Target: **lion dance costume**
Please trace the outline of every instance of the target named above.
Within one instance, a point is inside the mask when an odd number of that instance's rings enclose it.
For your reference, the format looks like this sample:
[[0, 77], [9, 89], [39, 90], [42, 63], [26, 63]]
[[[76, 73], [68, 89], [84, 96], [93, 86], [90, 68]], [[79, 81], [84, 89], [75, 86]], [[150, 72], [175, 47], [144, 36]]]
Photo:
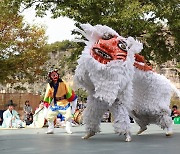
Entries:
[[74, 81], [77, 86], [85, 89], [88, 93], [87, 106], [83, 114], [83, 118], [86, 130], [86, 135], [82, 138], [87, 139], [100, 131], [100, 124], [103, 114], [109, 109], [113, 117], [113, 124], [115, 132], [119, 134], [125, 134], [125, 141], [131, 141], [130, 128], [130, 121], [129, 116], [133, 117], [140, 127], [139, 134], [146, 130], [147, 125], [154, 123], [161, 126], [163, 129], [167, 129], [166, 135], [171, 135], [172, 131], [172, 121], [170, 116], [170, 112], [169, 103], [170, 105], [171, 92], [175, 91], [180, 97], [180, 93], [165, 77], [154, 72], [151, 67], [146, 64], [144, 58], [138, 54], [143, 48], [143, 44], [131, 37], [125, 38], [121, 36], [115, 31], [109, 27], [100, 25], [92, 26], [89, 24], [81, 24], [82, 29], [77, 29], [87, 40], [77, 40], [80, 42], [84, 42], [86, 45], [78, 61], [78, 65], [75, 72]]
[[[54, 71], [49, 72], [50, 83], [48, 83], [46, 90], [46, 92], [44, 98], [44, 102], [46, 102], [46, 104], [50, 104], [47, 115], [48, 125], [48, 129], [47, 134], [53, 134], [54, 132], [54, 120], [60, 112], [65, 118], [66, 124], [66, 131], [68, 134], [72, 134], [71, 129], [72, 111], [70, 102], [76, 103], [77, 97], [74, 92], [63, 80], [59, 78], [59, 74], [58, 74], [57, 70], [52, 70]], [[73, 109], [74, 111], [76, 110], [74, 109]]]

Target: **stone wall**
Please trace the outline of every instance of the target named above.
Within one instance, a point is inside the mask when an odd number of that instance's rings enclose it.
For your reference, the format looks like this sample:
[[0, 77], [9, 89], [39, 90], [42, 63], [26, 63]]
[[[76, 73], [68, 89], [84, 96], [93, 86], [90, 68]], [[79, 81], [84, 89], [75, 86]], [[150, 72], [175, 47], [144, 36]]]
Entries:
[[157, 72], [164, 75], [165, 76], [179, 89], [180, 89], [180, 69], [176, 67], [177, 64], [175, 60], [171, 60], [173, 61], [169, 61], [163, 64], [159, 67], [157, 67]]
[[169, 80], [171, 80], [172, 83], [179, 89], [180, 89], [180, 78], [179, 74], [180, 74], [179, 70], [174, 68], [162, 68], [160, 72], [160, 74], [162, 74], [166, 76]]

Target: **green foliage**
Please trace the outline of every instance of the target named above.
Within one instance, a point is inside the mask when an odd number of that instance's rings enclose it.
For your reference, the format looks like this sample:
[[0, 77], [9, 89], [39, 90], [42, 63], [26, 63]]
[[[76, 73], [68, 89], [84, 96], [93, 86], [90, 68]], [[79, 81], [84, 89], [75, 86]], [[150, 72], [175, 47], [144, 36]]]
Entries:
[[23, 4], [28, 8], [34, 4], [36, 7], [37, 15], [41, 16], [45, 15], [47, 10], [51, 11], [53, 15], [52, 17], [56, 18], [60, 16], [66, 16], [77, 21], [77, 25], [80, 23], [89, 23], [93, 25], [100, 24], [109, 26], [116, 30], [119, 34], [125, 37], [131, 36], [136, 37], [141, 40], [144, 44], [144, 49], [142, 53], [146, 58], [148, 60], [152, 60], [158, 63], [162, 63], [172, 59], [180, 59], [180, 54], [179, 52], [180, 48], [179, 44], [180, 40], [180, 16], [179, 1], [177, 0], [118, 0], [78, 0], [50, 1], [46, 0], [39, 2], [32, 0], [22, 0]]
[[17, 13], [20, 7], [20, 2], [13, 0], [14, 1], [8, 0], [0, 1], [0, 44], [0, 83], [29, 82], [34, 82], [37, 78], [43, 71], [40, 67], [44, 63], [47, 58], [46, 53], [44, 50], [44, 47], [46, 44], [45, 30], [43, 27], [35, 26], [36, 25], [31, 26], [27, 24], [23, 23], [23, 17]]
[[86, 102], [88, 94], [87, 96], [87, 92], [80, 88], [81, 89], [79, 89], [76, 91], [75, 92], [78, 96], [78, 100], [81, 101]]
[[177, 68], [180, 68], [180, 62], [177, 63]]
[[65, 41], [52, 43], [52, 44], [47, 45], [48, 50], [53, 52], [62, 51], [73, 48], [73, 45], [70, 41], [66, 40]]

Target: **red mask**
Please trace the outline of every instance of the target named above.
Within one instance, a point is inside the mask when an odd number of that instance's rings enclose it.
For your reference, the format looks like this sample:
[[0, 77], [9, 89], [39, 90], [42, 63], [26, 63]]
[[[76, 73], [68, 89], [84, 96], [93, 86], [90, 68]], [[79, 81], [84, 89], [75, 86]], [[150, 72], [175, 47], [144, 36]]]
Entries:
[[53, 71], [50, 75], [50, 77], [53, 81], [57, 81], [59, 77], [58, 73], [54, 71], [54, 73]]
[[127, 54], [126, 47], [126, 43], [123, 41], [119, 39], [115, 36], [111, 36], [113, 37], [107, 38], [99, 39], [94, 45], [92, 48], [91, 53], [92, 57], [98, 61], [103, 64], [107, 64], [109, 62], [113, 60], [121, 60], [125, 61], [126, 59]]

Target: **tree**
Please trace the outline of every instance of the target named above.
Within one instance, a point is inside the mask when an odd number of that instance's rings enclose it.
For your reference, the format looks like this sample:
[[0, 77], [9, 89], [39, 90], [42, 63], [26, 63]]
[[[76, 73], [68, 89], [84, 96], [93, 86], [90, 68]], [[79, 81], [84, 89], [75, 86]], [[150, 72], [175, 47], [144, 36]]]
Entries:
[[33, 82], [39, 74], [43, 72], [40, 66], [44, 63], [47, 58], [46, 53], [44, 50], [44, 46], [46, 45], [46, 41], [47, 39], [45, 35], [45, 29], [42, 27], [33, 25], [31, 26], [23, 22], [23, 16], [19, 15], [18, 11], [20, 7], [20, 5], [14, 1], [8, 0], [0, 1], [0, 43], [0, 83], [5, 83], [24, 82], [28, 81], [29, 82]]
[[179, 1], [177, 0], [117, 0], [61, 0], [43, 0], [39, 1], [33, 0], [23, 0], [23, 4], [24, 4], [26, 8], [30, 7], [35, 4], [38, 17], [45, 15], [48, 9], [54, 15], [51, 17], [55, 18], [61, 16], [66, 16], [77, 21], [77, 26], [79, 22], [80, 23], [89, 23], [93, 25], [98, 24], [107, 25], [111, 27], [117, 31], [121, 35], [125, 37], [130, 36], [136, 37], [140, 39], [144, 44], [144, 49], [142, 53], [146, 58], [148, 60], [152, 60], [158, 63], [162, 63], [174, 58], [178, 61], [180, 61], [179, 45], [180, 39], [180, 16]]

